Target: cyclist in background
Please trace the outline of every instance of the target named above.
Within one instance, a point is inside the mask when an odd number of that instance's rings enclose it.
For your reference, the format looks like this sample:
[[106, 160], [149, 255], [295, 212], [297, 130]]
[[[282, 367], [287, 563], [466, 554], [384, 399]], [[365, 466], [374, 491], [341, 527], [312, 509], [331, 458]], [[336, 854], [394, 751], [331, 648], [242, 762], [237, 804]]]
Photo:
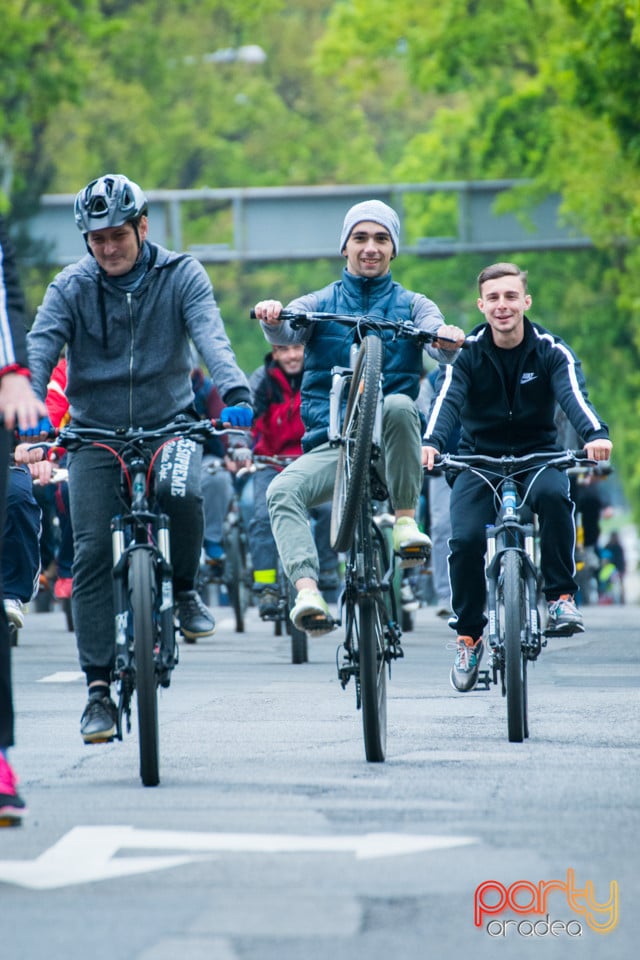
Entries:
[[2, 576], [4, 595], [4, 606], [8, 621], [18, 630], [24, 626], [25, 608], [37, 591], [40, 572], [40, 540], [42, 513], [33, 493], [33, 484], [31, 475], [25, 466], [12, 464], [9, 471], [9, 479], [6, 500], [6, 512], [4, 524], [2, 560]]
[[[607, 428], [589, 402], [580, 362], [564, 341], [524, 316], [533, 301], [527, 291], [527, 273], [513, 263], [499, 263], [487, 267], [479, 274], [477, 307], [486, 319], [467, 336], [468, 349], [462, 352], [454, 365], [444, 369], [430, 412], [423, 451], [425, 465], [430, 471], [459, 417], [461, 425], [459, 454], [480, 454], [497, 457], [560, 450], [554, 416], [558, 402], [584, 443], [587, 456], [598, 461], [609, 459], [611, 447]], [[457, 652], [451, 675], [452, 686], [463, 693], [474, 687], [483, 650], [482, 633], [485, 623], [485, 525], [495, 522], [494, 492], [479, 478], [469, 471], [456, 476], [451, 497], [450, 575], [454, 616], [450, 624], [457, 634]], [[574, 557], [575, 533], [568, 477], [562, 472], [551, 469], [542, 471], [531, 487], [530, 504], [540, 519], [541, 566], [548, 609], [547, 634], [580, 632], [584, 629], [582, 617], [573, 600], [576, 590]]]
[[[203, 358], [227, 406], [220, 416], [233, 426], [251, 426], [249, 383], [237, 364], [208, 277], [202, 265], [189, 255], [169, 251], [149, 241], [148, 200], [139, 186], [124, 176], [107, 174], [91, 182], [75, 196], [75, 223], [86, 241], [87, 255], [58, 274], [48, 287], [27, 340], [35, 393], [44, 399], [52, 369], [67, 344], [68, 377], [67, 388], [71, 418], [76, 425], [109, 429], [162, 426], [181, 414], [193, 415], [191, 340]], [[69, 486], [74, 545], [72, 608], [80, 661], [87, 680], [89, 699], [81, 719], [81, 735], [86, 743], [109, 741], [116, 732], [116, 707], [109, 695], [114, 653], [111, 517], [119, 511], [119, 464], [109, 452], [92, 446], [69, 455]], [[216, 622], [195, 591], [203, 533], [201, 482], [201, 447], [184, 439], [163, 446], [158, 462], [155, 487], [159, 502], [171, 520], [176, 615], [182, 633], [190, 638], [212, 635]], [[37, 452], [23, 452], [25, 459], [35, 459]]]
[[[300, 414], [300, 392], [304, 361], [304, 346], [300, 344], [274, 345], [263, 365], [254, 372], [250, 379], [254, 417], [253, 435], [254, 439], [253, 454], [296, 459], [302, 452], [301, 439], [305, 431]], [[258, 599], [259, 615], [264, 618], [275, 617], [278, 613], [278, 593], [276, 585], [277, 550], [273, 537], [266, 498], [266, 491], [272, 479], [281, 472], [282, 467], [265, 465], [253, 474], [253, 512], [249, 527], [252, 556], [256, 558], [253, 565], [254, 591]], [[330, 543], [330, 525], [331, 503], [325, 503], [312, 508], [310, 514], [319, 560], [319, 588], [325, 599], [334, 597], [338, 587], [337, 556]]]
[[[25, 304], [19, 281], [13, 248], [9, 241], [4, 219], [0, 216], [0, 532], [4, 529], [9, 457], [13, 439], [11, 433], [16, 426], [24, 432], [37, 430], [40, 419], [46, 416], [46, 407], [35, 396], [30, 385], [25, 344]], [[11, 651], [8, 625], [4, 604], [0, 604], [0, 826], [12, 826], [20, 823], [26, 811], [26, 805], [17, 790], [17, 779], [8, 759], [9, 748], [14, 745], [14, 714], [11, 669]], [[0, 535], [0, 549], [4, 546]], [[0, 592], [3, 584], [0, 577]]]
[[[301, 414], [306, 429], [302, 442], [304, 455], [272, 481], [267, 494], [273, 533], [286, 573], [298, 592], [290, 617], [300, 629], [305, 618], [315, 617], [313, 634], [328, 633], [333, 627], [326, 602], [318, 589], [319, 561], [307, 519], [309, 508], [331, 499], [335, 479], [338, 451], [328, 443], [330, 374], [333, 365], [349, 366], [349, 353], [355, 334], [334, 322], [317, 322], [294, 332], [287, 320], [281, 320], [282, 303], [276, 300], [263, 300], [254, 307], [267, 339], [273, 344], [304, 343], [305, 351]], [[386, 204], [374, 198], [357, 204], [346, 211], [338, 249], [347, 261], [341, 279], [320, 290], [295, 299], [286, 308], [302, 312], [321, 311], [352, 315], [375, 315], [398, 321], [408, 320], [458, 344], [465, 338], [462, 329], [446, 325], [438, 306], [426, 296], [408, 291], [392, 279], [390, 264], [399, 251], [400, 222], [396, 212]], [[382, 463], [396, 518], [393, 534], [395, 551], [417, 546], [431, 547], [429, 538], [419, 530], [414, 518], [422, 483], [420, 422], [416, 405], [422, 368], [422, 350], [406, 339], [393, 342], [388, 331], [382, 333], [386, 343], [383, 389], [385, 394]], [[448, 362], [456, 357], [455, 343], [439, 349], [427, 348], [433, 357]]]

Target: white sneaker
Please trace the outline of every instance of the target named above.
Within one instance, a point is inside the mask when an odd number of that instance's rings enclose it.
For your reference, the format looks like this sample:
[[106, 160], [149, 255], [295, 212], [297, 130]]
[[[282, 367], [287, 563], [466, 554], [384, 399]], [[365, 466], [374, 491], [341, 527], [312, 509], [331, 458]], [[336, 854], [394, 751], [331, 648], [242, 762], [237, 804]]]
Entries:
[[335, 625], [329, 611], [328, 605], [319, 591], [310, 589], [303, 589], [298, 592], [295, 604], [290, 613], [290, 618], [296, 628], [305, 631], [313, 636], [320, 636], [333, 631]]
[[413, 612], [419, 609], [420, 604], [413, 591], [411, 584], [407, 580], [401, 584], [401, 602], [402, 610], [409, 612]]
[[393, 531], [393, 544], [394, 552], [400, 556], [399, 567], [405, 568], [423, 564], [430, 557], [431, 549], [431, 539], [419, 529], [416, 522], [413, 518], [404, 516], [397, 519]]
[[18, 599], [8, 598], [4, 600], [4, 606], [7, 620], [15, 625], [17, 629], [21, 629], [24, 625], [24, 604]]

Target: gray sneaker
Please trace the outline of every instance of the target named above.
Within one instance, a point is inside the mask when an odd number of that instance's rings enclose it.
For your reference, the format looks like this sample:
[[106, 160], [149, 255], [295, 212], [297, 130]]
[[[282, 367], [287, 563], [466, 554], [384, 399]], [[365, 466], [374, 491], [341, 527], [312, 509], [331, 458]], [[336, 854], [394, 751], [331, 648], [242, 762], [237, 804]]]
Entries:
[[81, 718], [81, 735], [85, 743], [90, 744], [94, 743], [109, 742], [115, 737], [117, 721], [117, 709], [111, 698], [107, 686], [95, 691], [90, 691], [89, 699]]
[[576, 633], [584, 632], [584, 625], [582, 616], [571, 595], [561, 595], [557, 600], [548, 602], [548, 617], [545, 632], [545, 636], [570, 636]]
[[179, 592], [175, 598], [175, 615], [181, 632], [187, 642], [195, 642], [196, 638], [214, 635], [215, 629], [215, 619], [213, 615], [195, 590]]

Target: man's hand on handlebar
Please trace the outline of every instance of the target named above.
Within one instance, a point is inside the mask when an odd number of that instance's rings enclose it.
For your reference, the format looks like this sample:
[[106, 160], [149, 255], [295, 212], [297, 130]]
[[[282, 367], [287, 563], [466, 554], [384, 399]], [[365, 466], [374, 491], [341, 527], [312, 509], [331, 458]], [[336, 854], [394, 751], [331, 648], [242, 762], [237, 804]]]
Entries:
[[465, 333], [457, 326], [444, 324], [437, 329], [437, 335], [438, 339], [434, 340], [432, 346], [449, 351], [455, 350], [463, 346], [465, 339]]
[[36, 445], [29, 443], [20, 443], [15, 447], [14, 454], [15, 462], [21, 464], [33, 464], [46, 459], [47, 451], [43, 445]]
[[439, 455], [439, 450], [431, 446], [422, 446], [422, 464], [429, 471], [433, 470], [435, 464], [435, 460]]
[[264, 300], [259, 302], [255, 305], [254, 312], [257, 319], [262, 321], [269, 326], [276, 326], [281, 323], [280, 316], [283, 306], [281, 302], [276, 300]]
[[609, 439], [603, 438], [599, 438], [584, 444], [585, 455], [590, 459], [598, 461], [605, 461], [610, 459], [612, 443]]

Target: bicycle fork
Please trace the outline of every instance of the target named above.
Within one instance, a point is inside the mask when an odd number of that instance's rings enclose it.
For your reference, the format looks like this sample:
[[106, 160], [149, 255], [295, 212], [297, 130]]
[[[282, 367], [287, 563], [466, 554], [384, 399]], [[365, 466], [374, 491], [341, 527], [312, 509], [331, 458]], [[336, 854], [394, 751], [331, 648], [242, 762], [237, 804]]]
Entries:
[[[115, 662], [114, 673], [119, 692], [117, 739], [122, 739], [122, 714], [126, 717], [127, 732], [131, 732], [131, 702], [135, 687], [135, 666], [133, 660], [133, 625], [128, 597], [128, 564], [131, 551], [136, 548], [135, 542], [127, 546], [126, 540], [127, 518], [118, 516], [112, 520], [113, 585], [115, 618]], [[170, 560], [169, 516], [162, 514], [157, 517], [156, 541], [158, 546], [153, 548], [154, 560], [160, 592], [160, 599], [156, 606], [158, 616], [154, 654], [154, 660], [158, 684], [165, 688], [170, 685], [171, 673], [178, 662], [178, 649], [175, 638], [172, 568]]]
[[[499, 672], [504, 686], [504, 648], [498, 614], [498, 594], [503, 558], [506, 551], [515, 550], [519, 553], [521, 568], [521, 577], [526, 587], [527, 609], [527, 622], [522, 624], [521, 639], [522, 651], [527, 660], [535, 661], [546, 642], [542, 637], [540, 618], [537, 602], [537, 573], [534, 554], [534, 531], [533, 524], [516, 525], [500, 524], [488, 526], [486, 532], [487, 538], [486, 559], [488, 634], [489, 667], [493, 673], [493, 683], [497, 683]], [[513, 538], [513, 543], [506, 543], [507, 533]], [[484, 683], [488, 688], [488, 677]], [[519, 545], [524, 540], [524, 546]]]

